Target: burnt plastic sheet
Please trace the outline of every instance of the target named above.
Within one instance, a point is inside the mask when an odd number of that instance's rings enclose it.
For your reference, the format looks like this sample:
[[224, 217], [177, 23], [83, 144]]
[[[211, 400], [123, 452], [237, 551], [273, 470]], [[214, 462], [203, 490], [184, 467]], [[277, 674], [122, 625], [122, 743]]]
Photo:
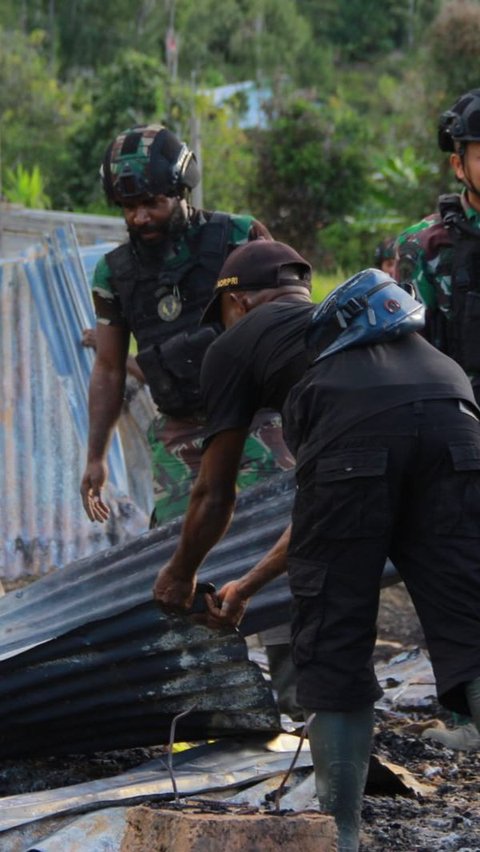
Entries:
[[[158, 569], [172, 556], [181, 525], [180, 518], [128, 543], [108, 549], [96, 555], [77, 561], [21, 590], [11, 593], [0, 600], [0, 659], [61, 635], [89, 622], [126, 612], [131, 608], [151, 600], [153, 583]], [[273, 475], [266, 483], [244, 491], [239, 495], [235, 515], [228, 533], [209, 555], [199, 572], [199, 579], [211, 581], [219, 588], [226, 582], [237, 578], [255, 564], [275, 542], [289, 523], [294, 491], [294, 478], [292, 473]], [[287, 622], [290, 614], [290, 591], [285, 574], [269, 584], [251, 599], [240, 629], [244, 636]], [[383, 586], [399, 580], [391, 563], [384, 569]]]

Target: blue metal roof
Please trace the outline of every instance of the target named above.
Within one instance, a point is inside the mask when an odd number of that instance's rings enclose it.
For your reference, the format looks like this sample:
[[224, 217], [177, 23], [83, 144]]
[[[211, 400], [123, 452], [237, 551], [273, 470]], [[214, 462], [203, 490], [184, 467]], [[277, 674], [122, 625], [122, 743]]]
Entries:
[[[109, 457], [109, 501], [114, 506], [112, 521], [104, 528], [90, 522], [84, 514], [79, 495], [79, 485], [85, 461], [88, 426], [88, 385], [94, 357], [93, 351], [81, 346], [81, 330], [95, 324], [87, 271], [91, 274], [97, 260], [112, 244], [100, 244], [84, 249], [79, 248], [72, 225], [57, 229], [39, 244], [30, 248], [21, 259], [0, 263], [0, 355], [2, 362], [0, 401], [0, 575], [11, 579], [27, 574], [37, 575], [137, 534], [146, 528], [149, 506], [139, 505], [128, 476], [121, 442], [118, 433], [114, 436]], [[119, 524], [120, 504], [129, 503], [128, 520]], [[136, 469], [136, 480], [150, 479], [151, 475], [148, 463], [144, 472]]]
[[239, 116], [239, 126], [245, 129], [257, 127], [264, 128], [268, 125], [268, 117], [263, 105], [270, 100], [272, 96], [271, 90], [266, 87], [260, 87], [252, 80], [242, 82], [222, 85], [205, 91], [212, 97], [213, 103], [217, 106], [221, 106], [235, 95], [241, 93], [244, 97], [246, 101], [246, 111]]

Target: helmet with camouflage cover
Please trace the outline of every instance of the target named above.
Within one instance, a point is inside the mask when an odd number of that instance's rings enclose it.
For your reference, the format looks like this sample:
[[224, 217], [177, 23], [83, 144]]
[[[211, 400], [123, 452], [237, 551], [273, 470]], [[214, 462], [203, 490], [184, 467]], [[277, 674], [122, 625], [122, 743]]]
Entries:
[[480, 142], [480, 89], [474, 89], [462, 95], [452, 107], [441, 115], [438, 128], [438, 143], [441, 150], [447, 152], [457, 151], [459, 142], [461, 153], [462, 143], [473, 141]]
[[159, 194], [174, 197], [182, 197], [186, 189], [190, 190], [197, 185], [200, 175], [195, 156], [192, 151], [169, 130], [161, 124], [137, 125], [122, 132], [115, 138], [106, 151], [100, 172], [106, 197], [112, 202], [121, 206], [143, 196], [152, 197]]

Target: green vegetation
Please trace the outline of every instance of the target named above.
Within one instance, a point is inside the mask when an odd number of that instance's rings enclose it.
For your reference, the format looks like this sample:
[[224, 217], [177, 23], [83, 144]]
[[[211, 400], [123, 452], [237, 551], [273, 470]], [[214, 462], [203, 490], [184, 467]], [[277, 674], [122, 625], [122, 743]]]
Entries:
[[314, 273], [312, 285], [312, 298], [314, 302], [320, 302], [338, 285], [344, 282], [348, 276], [340, 270], [335, 274], [326, 274]]
[[[0, 9], [0, 179], [4, 197], [26, 204], [93, 212], [108, 212], [97, 176], [104, 150], [116, 132], [137, 122], [161, 120], [185, 139], [201, 138], [204, 205], [221, 209], [252, 212], [268, 224], [275, 237], [291, 242], [337, 284], [337, 270], [353, 271], [371, 264], [375, 245], [432, 210], [439, 192], [453, 188], [446, 158], [436, 148], [436, 125], [439, 114], [465, 89], [478, 85], [476, 63], [480, 33], [480, 0], [288, 0], [116, 0], [3, 0]], [[242, 93], [219, 107], [207, 92], [216, 86], [251, 79], [258, 86], [267, 120], [254, 127], [245, 127], [246, 101]]]
[[15, 170], [11, 169], [7, 169], [5, 178], [4, 195], [9, 202], [19, 204], [31, 208], [45, 209], [50, 207], [51, 203], [49, 197], [45, 194], [43, 179], [39, 168], [36, 164], [30, 172], [19, 163]]

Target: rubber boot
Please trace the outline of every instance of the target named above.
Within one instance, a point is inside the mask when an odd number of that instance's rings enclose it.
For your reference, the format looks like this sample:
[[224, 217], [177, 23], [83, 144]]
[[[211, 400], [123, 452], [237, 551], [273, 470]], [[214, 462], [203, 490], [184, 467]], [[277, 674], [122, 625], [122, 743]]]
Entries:
[[480, 676], [466, 685], [465, 691], [472, 718], [478, 731], [480, 732]]
[[463, 724], [451, 729], [447, 728], [443, 725], [440, 727], [433, 727], [424, 730], [421, 735], [421, 739], [437, 742], [453, 750], [472, 751], [480, 749], [480, 734], [475, 724], [470, 721], [468, 721]]
[[[352, 712], [329, 712], [317, 711], [309, 727], [309, 741], [314, 765], [316, 786], [320, 810], [334, 816], [338, 832], [338, 852], [358, 852], [362, 802], [368, 771], [374, 720], [373, 705], [360, 711]], [[306, 718], [313, 712], [305, 710]]]

